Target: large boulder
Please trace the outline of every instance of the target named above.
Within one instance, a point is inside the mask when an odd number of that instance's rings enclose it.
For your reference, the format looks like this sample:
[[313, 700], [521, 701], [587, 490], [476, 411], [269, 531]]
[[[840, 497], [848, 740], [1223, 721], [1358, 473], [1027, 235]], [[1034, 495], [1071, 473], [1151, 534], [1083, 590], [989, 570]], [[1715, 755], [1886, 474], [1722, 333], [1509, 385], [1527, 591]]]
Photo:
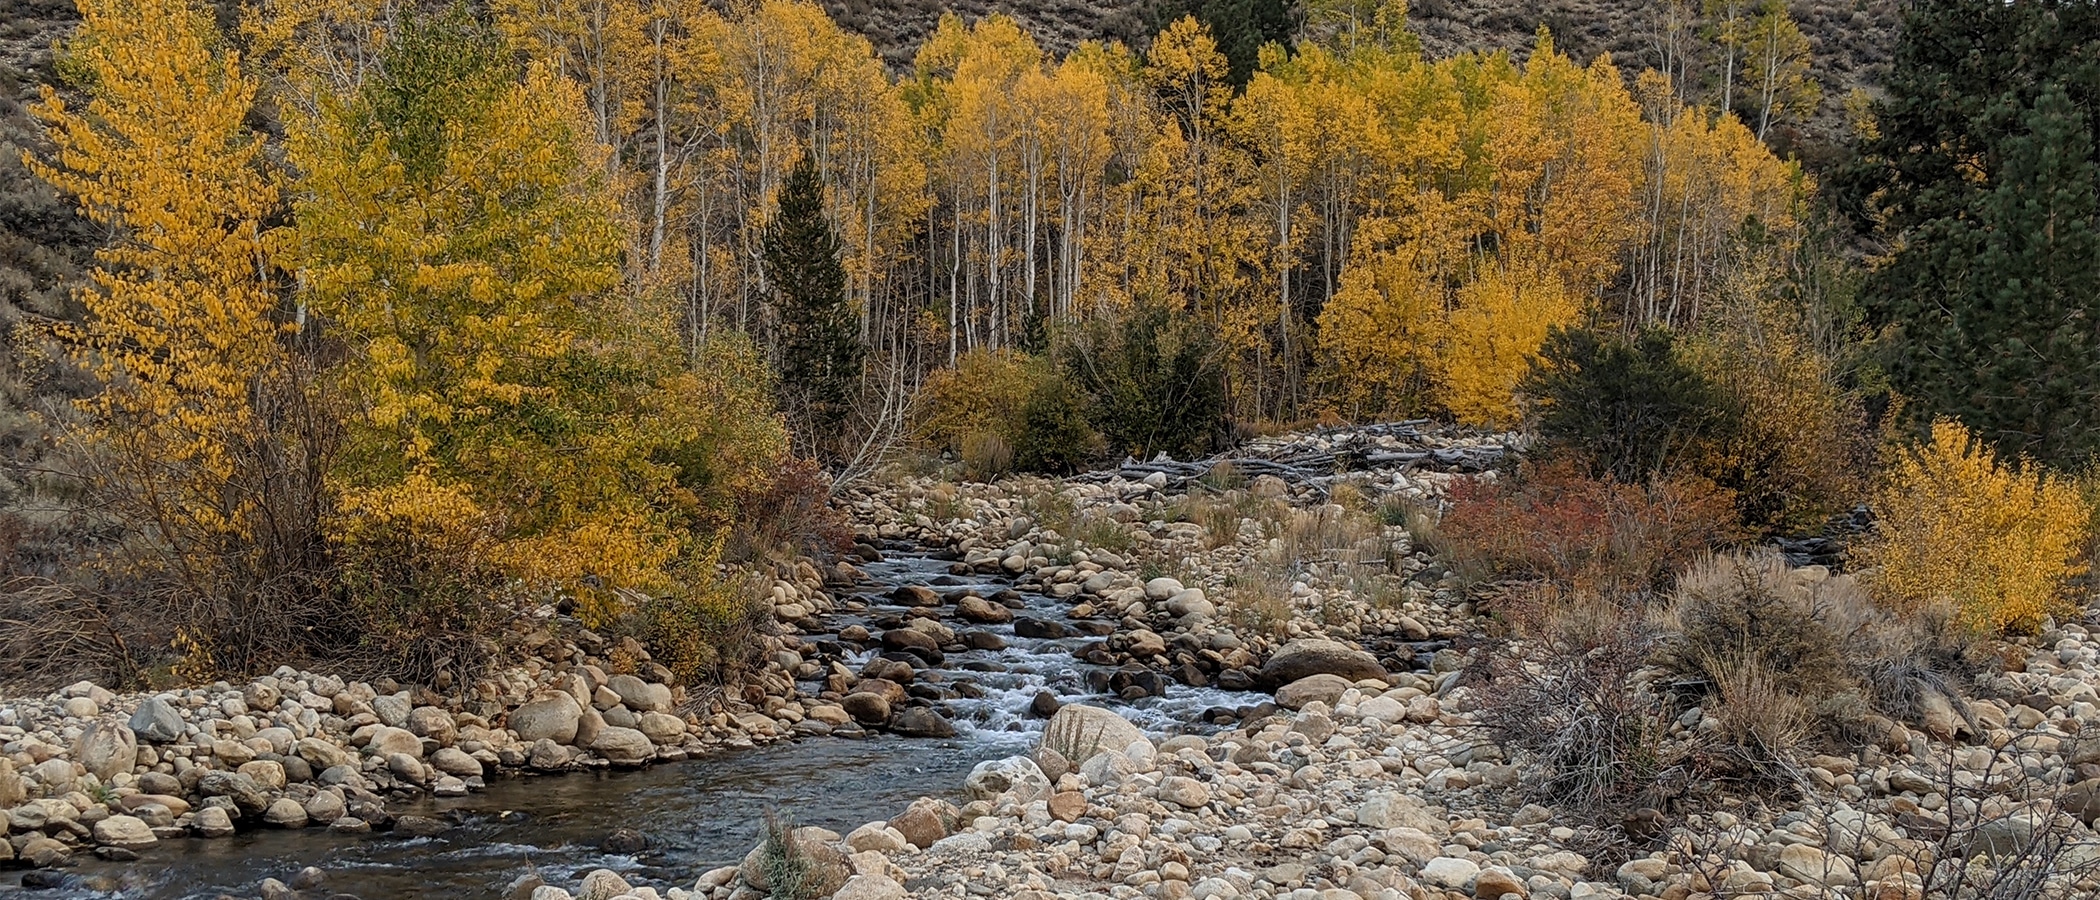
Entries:
[[137, 761], [136, 737], [128, 726], [111, 721], [98, 719], [89, 723], [75, 743], [74, 758], [101, 781], [107, 783], [118, 774], [131, 772]]
[[638, 712], [650, 711], [657, 712], [668, 712], [672, 705], [672, 692], [668, 686], [647, 682], [634, 675], [613, 675], [606, 685], [619, 696], [623, 705]]
[[1043, 770], [1027, 756], [1015, 756], [1003, 759], [985, 761], [974, 767], [965, 780], [965, 792], [973, 800], [996, 801], [1000, 796], [1010, 794], [1015, 803], [1027, 804], [1043, 797], [1050, 791], [1051, 785]]
[[184, 722], [179, 712], [171, 702], [159, 695], [145, 700], [127, 723], [138, 739], [156, 743], [169, 743], [177, 740], [184, 732]]
[[599, 733], [588, 748], [616, 765], [641, 765], [649, 761], [654, 755], [655, 745], [648, 736], [636, 729], [608, 726]]
[[1060, 708], [1047, 722], [1038, 746], [1054, 750], [1075, 767], [1083, 764], [1094, 756], [1107, 751], [1122, 752], [1136, 742], [1151, 742], [1135, 725], [1115, 712], [1098, 707], [1070, 704]]
[[93, 824], [92, 831], [95, 842], [99, 845], [135, 851], [153, 846], [157, 841], [151, 827], [142, 819], [129, 815], [110, 815]]
[[511, 711], [507, 719], [507, 726], [517, 734], [520, 742], [531, 743], [546, 739], [562, 745], [574, 741], [582, 710], [573, 697], [563, 692], [551, 697], [526, 703]]
[[1353, 683], [1364, 679], [1384, 679], [1388, 673], [1372, 654], [1357, 648], [1331, 640], [1304, 638], [1291, 641], [1275, 652], [1260, 671], [1260, 684], [1271, 690], [1313, 675], [1324, 674], [1334, 675]]
[[1352, 682], [1336, 675], [1322, 673], [1308, 676], [1291, 682], [1276, 689], [1275, 693], [1277, 705], [1290, 710], [1299, 710], [1316, 700], [1331, 705], [1351, 687]]
[[739, 875], [747, 886], [759, 891], [772, 891], [773, 877], [785, 869], [799, 870], [800, 886], [797, 896], [829, 897], [843, 885], [849, 873], [844, 854], [834, 845], [838, 835], [823, 829], [805, 825], [779, 837], [765, 837], [748, 853], [739, 866]]

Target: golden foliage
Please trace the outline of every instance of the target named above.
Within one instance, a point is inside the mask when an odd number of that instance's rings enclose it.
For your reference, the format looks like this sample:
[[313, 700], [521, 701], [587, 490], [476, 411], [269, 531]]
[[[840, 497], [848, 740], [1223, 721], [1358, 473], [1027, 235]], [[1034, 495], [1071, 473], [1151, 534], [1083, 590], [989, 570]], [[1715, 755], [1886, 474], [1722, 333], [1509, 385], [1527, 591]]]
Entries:
[[135, 501], [174, 548], [177, 566], [202, 569], [252, 535], [261, 508], [246, 458], [262, 427], [253, 403], [260, 384], [283, 369], [276, 295], [262, 247], [262, 222], [278, 208], [278, 191], [262, 159], [263, 138], [246, 124], [259, 88], [236, 54], [223, 47], [204, 12], [186, 0], [83, 0], [81, 31], [68, 48], [65, 67], [86, 88], [87, 105], [75, 110], [49, 85], [33, 111], [47, 126], [58, 155], [51, 163], [25, 155], [30, 170], [76, 198], [89, 219], [112, 228], [117, 239], [99, 254], [91, 288], [80, 293], [88, 318], [73, 342], [78, 360], [102, 382], [105, 390], [78, 403], [91, 424], [82, 438], [108, 458]]
[[2007, 464], [1959, 423], [1943, 420], [1933, 424], [1930, 441], [1907, 451], [1894, 462], [1876, 499], [1877, 532], [1860, 550], [1863, 562], [1876, 568], [1871, 583], [1883, 600], [1912, 613], [1945, 606], [1974, 628], [1995, 631], [2032, 631], [2047, 616], [2066, 610], [2064, 591], [2069, 579], [2086, 571], [2093, 509], [2074, 482], [2025, 459]]

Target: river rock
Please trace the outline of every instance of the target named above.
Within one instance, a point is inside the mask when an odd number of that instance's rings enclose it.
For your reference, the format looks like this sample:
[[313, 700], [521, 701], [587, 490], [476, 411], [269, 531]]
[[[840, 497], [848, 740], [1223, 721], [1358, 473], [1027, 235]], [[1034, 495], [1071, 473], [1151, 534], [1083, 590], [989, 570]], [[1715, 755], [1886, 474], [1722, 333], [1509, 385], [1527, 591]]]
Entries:
[[33, 837], [17, 849], [17, 859], [35, 868], [51, 868], [65, 864], [70, 857], [71, 849], [64, 843], [45, 837]]
[[330, 824], [346, 815], [346, 805], [342, 795], [334, 790], [324, 790], [318, 792], [303, 805], [308, 819], [313, 822], [323, 824]]
[[1473, 896], [1482, 900], [1498, 900], [1508, 894], [1514, 894], [1520, 897], [1529, 896], [1529, 888], [1525, 883], [1517, 878], [1511, 870], [1500, 866], [1495, 866], [1482, 871], [1476, 876], [1473, 886]]
[[983, 624], [1002, 624], [1014, 620], [1014, 614], [1010, 609], [975, 595], [963, 597], [957, 604], [957, 615], [967, 621]]
[[608, 900], [631, 892], [632, 888], [622, 877], [610, 870], [601, 868], [588, 873], [583, 879], [575, 896], [576, 900]]
[[667, 746], [680, 743], [686, 731], [686, 723], [677, 717], [666, 713], [652, 711], [641, 714], [638, 718], [637, 729], [647, 736], [654, 744]]
[[1024, 616], [1014, 618], [1013, 624], [1016, 637], [1027, 638], [1060, 639], [1069, 636], [1069, 629], [1061, 623]]
[[245, 815], [259, 815], [269, 806], [269, 799], [262, 787], [252, 777], [236, 772], [215, 771], [204, 774], [198, 783], [198, 791], [207, 797], [226, 797]]
[[1147, 600], [1155, 601], [1165, 601], [1180, 593], [1185, 589], [1181, 582], [1174, 578], [1162, 576], [1147, 581], [1144, 587], [1144, 593]]
[[920, 798], [903, 812], [888, 821], [888, 826], [900, 833], [909, 844], [922, 850], [931, 846], [949, 834], [954, 818], [953, 808], [944, 802], [930, 798]]
[[1331, 640], [1311, 638], [1302, 638], [1288, 642], [1274, 653], [1260, 671], [1260, 682], [1272, 690], [1310, 676], [1321, 674], [1335, 675], [1349, 682], [1371, 679], [1384, 679], [1387, 673], [1374, 656], [1366, 651]]
[[506, 719], [507, 727], [516, 733], [520, 742], [533, 743], [542, 740], [550, 740], [557, 744], [566, 744], [575, 739], [581, 711], [575, 699], [566, 693], [560, 693], [551, 697], [526, 703], [511, 711]]
[[238, 773], [250, 779], [259, 787], [265, 791], [280, 791], [287, 785], [287, 776], [282, 764], [273, 760], [254, 760], [244, 764], [237, 769]]
[[1310, 703], [1317, 701], [1331, 705], [1351, 687], [1351, 682], [1339, 676], [1322, 673], [1301, 678], [1275, 689], [1276, 704], [1288, 710], [1301, 710]]
[[672, 704], [672, 692], [668, 686], [648, 682], [632, 675], [616, 675], [610, 678], [607, 685], [620, 696], [622, 703], [630, 709], [640, 712], [668, 712]]
[[368, 752], [383, 759], [394, 754], [401, 754], [416, 758], [423, 757], [423, 745], [421, 739], [407, 729], [382, 726], [373, 732], [366, 747]]
[[158, 842], [151, 827], [142, 819], [129, 815], [110, 815], [95, 823], [91, 829], [96, 844], [130, 850], [141, 850], [152, 846]]
[[786, 848], [769, 848], [772, 838], [764, 838], [746, 855], [738, 868], [739, 875], [747, 886], [760, 891], [770, 891], [772, 887], [768, 856], [783, 849], [803, 867], [800, 897], [829, 897], [842, 886], [848, 874], [845, 857], [832, 843], [837, 838], [836, 834], [820, 828], [805, 826], [794, 829], [780, 838], [790, 846]]
[[26, 789], [11, 759], [0, 757], [0, 809], [6, 809], [20, 804], [26, 798]]
[[443, 747], [434, 752], [430, 758], [431, 763], [437, 770], [446, 774], [465, 778], [482, 776], [484, 770], [481, 762], [456, 747]]
[[528, 767], [541, 771], [550, 771], [562, 769], [570, 763], [571, 758], [569, 749], [549, 738], [542, 738], [534, 742], [528, 756]]
[[1418, 879], [1431, 885], [1451, 890], [1462, 890], [1471, 884], [1480, 871], [1479, 866], [1469, 860], [1455, 857], [1439, 857], [1430, 860], [1420, 868], [1417, 874]]
[[832, 900], [903, 900], [909, 896], [905, 889], [895, 881], [885, 876], [877, 875], [857, 874], [847, 879], [836, 893], [832, 895]]
[[898, 830], [889, 826], [886, 822], [870, 822], [856, 829], [845, 838], [846, 847], [855, 853], [873, 851], [889, 854], [903, 851], [909, 844]]
[[381, 723], [391, 727], [405, 727], [413, 710], [412, 701], [404, 694], [391, 694], [376, 696], [370, 704]]
[[640, 765], [646, 763], [654, 754], [655, 744], [642, 732], [636, 729], [607, 726], [590, 745], [590, 749], [616, 765]]
[[1084, 793], [1079, 791], [1060, 791], [1051, 795], [1047, 801], [1047, 812], [1057, 821], [1068, 823], [1075, 822], [1084, 815], [1088, 806]]
[[296, 754], [317, 770], [323, 770], [338, 765], [356, 765], [356, 758], [342, 748], [325, 739], [316, 737], [301, 738], [295, 746]]
[[[452, 716], [444, 710], [433, 706], [421, 706], [412, 710], [407, 720], [407, 729], [416, 736], [430, 739], [441, 746], [447, 746], [454, 742], [457, 731], [457, 726]], [[421, 756], [420, 751], [413, 755]]]
[[889, 701], [884, 697], [874, 693], [860, 691], [847, 695], [841, 702], [841, 706], [855, 721], [868, 725], [878, 725], [888, 721], [891, 712]]
[[275, 827], [291, 829], [303, 828], [309, 823], [305, 808], [297, 801], [287, 797], [278, 800], [269, 805], [263, 817], [265, 823]]
[[229, 837], [235, 833], [235, 828], [230, 815], [224, 808], [208, 806], [197, 811], [191, 822], [191, 828], [198, 836], [206, 838], [218, 838]]
[[73, 757], [102, 782], [107, 783], [118, 774], [131, 772], [137, 761], [137, 742], [133, 731], [127, 726], [111, 721], [98, 719], [89, 723], [75, 743]]
[[1099, 707], [1071, 704], [1059, 709], [1046, 724], [1038, 746], [1054, 749], [1073, 765], [1081, 765], [1104, 751], [1122, 752], [1133, 744], [1143, 742], [1149, 747], [1151, 742], [1135, 725], [1115, 712]]
[[1026, 804], [1044, 797], [1052, 787], [1045, 774], [1032, 759], [1025, 756], [1014, 756], [1003, 759], [986, 761], [976, 765], [965, 779], [965, 792], [971, 799], [993, 801], [1004, 795], [1011, 794], [1015, 803]]
[[1204, 783], [1185, 776], [1173, 776], [1162, 781], [1158, 790], [1158, 796], [1161, 801], [1175, 804], [1187, 809], [1198, 809], [1210, 803], [1210, 791]]
[[934, 710], [923, 707], [912, 707], [895, 714], [890, 723], [890, 730], [896, 734], [913, 737], [946, 738], [956, 735], [956, 729], [951, 722]]
[[938, 593], [923, 585], [902, 585], [891, 591], [891, 599], [897, 604], [915, 607], [933, 607], [941, 605], [941, 599]]
[[146, 699], [128, 722], [129, 729], [134, 733], [137, 739], [158, 743], [170, 743], [181, 737], [184, 732], [184, 724], [180, 713], [169, 700], [161, 696], [155, 696]]

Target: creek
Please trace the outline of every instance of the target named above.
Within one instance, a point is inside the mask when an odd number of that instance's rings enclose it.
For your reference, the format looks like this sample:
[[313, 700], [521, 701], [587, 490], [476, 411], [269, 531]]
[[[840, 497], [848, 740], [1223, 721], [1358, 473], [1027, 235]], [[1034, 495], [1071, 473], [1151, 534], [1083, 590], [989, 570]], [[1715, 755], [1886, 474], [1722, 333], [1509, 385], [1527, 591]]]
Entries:
[[[1043, 721], [1029, 712], [1039, 693], [1047, 691], [1062, 703], [1080, 702], [1114, 707], [1154, 735], [1206, 730], [1199, 720], [1211, 708], [1246, 709], [1267, 697], [1167, 683], [1163, 694], [1127, 701], [1106, 690], [1108, 670], [1076, 659], [1072, 652], [1092, 637], [1018, 637], [1012, 624], [972, 624], [953, 620], [953, 597], [966, 593], [1007, 598], [1017, 616], [1071, 626], [1065, 603], [1035, 592], [1016, 592], [1005, 577], [951, 573], [951, 563], [924, 552], [906, 552], [863, 566], [868, 580], [840, 597], [859, 608], [826, 617], [829, 633], [804, 636], [855, 670], [875, 654], [836, 641], [837, 630], [860, 624], [874, 631], [914, 614], [889, 599], [899, 585], [925, 585], [950, 599], [940, 611], [952, 628], [996, 633], [1004, 647], [945, 653], [940, 664], [918, 671], [915, 684], [942, 697], [934, 704], [956, 725], [955, 737], [936, 739], [815, 737], [642, 769], [492, 778], [487, 789], [462, 798], [421, 800], [393, 811], [435, 816], [455, 824], [438, 837], [332, 834], [323, 829], [245, 831], [231, 839], [163, 841], [134, 863], [88, 859], [64, 872], [63, 887], [22, 893], [22, 897], [209, 900], [222, 894], [252, 897], [263, 878], [288, 879], [306, 865], [323, 869], [328, 881], [315, 895], [346, 894], [365, 900], [499, 896], [516, 877], [536, 871], [550, 884], [572, 885], [587, 870], [610, 867], [639, 884], [688, 885], [703, 871], [740, 860], [755, 842], [767, 812], [843, 833], [868, 821], [890, 818], [920, 795], [959, 800], [964, 777], [976, 763], [1027, 751]], [[633, 829], [648, 839], [646, 851], [614, 854], [600, 847], [617, 829]], [[0, 896], [19, 883], [19, 877], [0, 882]], [[814, 694], [822, 685], [804, 682], [803, 693]]]

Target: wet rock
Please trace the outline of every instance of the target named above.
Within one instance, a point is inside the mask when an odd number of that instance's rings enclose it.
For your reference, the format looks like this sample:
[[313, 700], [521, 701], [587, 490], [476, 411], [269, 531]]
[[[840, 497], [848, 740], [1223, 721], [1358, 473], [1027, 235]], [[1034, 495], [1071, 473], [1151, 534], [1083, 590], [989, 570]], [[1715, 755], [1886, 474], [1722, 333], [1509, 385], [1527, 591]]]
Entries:
[[888, 721], [891, 712], [889, 700], [880, 695], [863, 691], [850, 694], [841, 700], [841, 706], [855, 721], [870, 725], [878, 725]]
[[550, 739], [543, 738], [533, 743], [528, 759], [528, 767], [541, 771], [550, 771], [562, 769], [571, 763], [571, 754], [568, 748]]
[[923, 707], [912, 707], [895, 714], [890, 724], [890, 731], [905, 736], [939, 738], [953, 737], [956, 733], [954, 725], [943, 716], [931, 709]]
[[308, 866], [303, 868], [293, 876], [289, 883], [290, 888], [299, 891], [306, 891], [315, 890], [324, 886], [327, 880], [326, 872], [316, 867]]
[[446, 774], [464, 778], [479, 777], [485, 774], [482, 763], [458, 748], [452, 747], [444, 747], [431, 754], [430, 761], [433, 767]]
[[958, 636], [966, 646], [973, 650], [988, 651], [996, 651], [1006, 649], [1007, 643], [998, 635], [988, 631], [969, 631]]
[[63, 865], [70, 859], [71, 849], [65, 844], [47, 837], [32, 837], [17, 849], [17, 859], [34, 868], [50, 868]]
[[1037, 692], [1031, 701], [1029, 708], [1029, 714], [1034, 717], [1047, 719], [1055, 715], [1062, 704], [1051, 691], [1043, 690]]
[[941, 605], [941, 597], [931, 589], [922, 585], [905, 585], [895, 588], [890, 595], [890, 599], [900, 605], [915, 607], [935, 607]]
[[1302, 638], [1288, 643], [1274, 653], [1260, 671], [1260, 681], [1271, 688], [1280, 687], [1313, 675], [1323, 674], [1334, 675], [1351, 682], [1369, 679], [1383, 679], [1388, 674], [1373, 655], [1360, 649], [1331, 640], [1311, 638]]
[[957, 603], [957, 615], [967, 621], [983, 624], [1001, 624], [1013, 621], [1015, 617], [1012, 611], [1005, 607], [976, 596], [966, 596]]
[[1023, 616], [1013, 619], [1014, 631], [1017, 637], [1044, 639], [1060, 639], [1069, 636], [1069, 631], [1062, 623]]
[[414, 837], [432, 837], [448, 831], [450, 826], [442, 820], [418, 815], [402, 815], [395, 819], [393, 825], [394, 832]]
[[629, 828], [621, 828], [611, 832], [598, 846], [603, 852], [626, 855], [639, 853], [649, 848], [649, 839], [640, 832]]

